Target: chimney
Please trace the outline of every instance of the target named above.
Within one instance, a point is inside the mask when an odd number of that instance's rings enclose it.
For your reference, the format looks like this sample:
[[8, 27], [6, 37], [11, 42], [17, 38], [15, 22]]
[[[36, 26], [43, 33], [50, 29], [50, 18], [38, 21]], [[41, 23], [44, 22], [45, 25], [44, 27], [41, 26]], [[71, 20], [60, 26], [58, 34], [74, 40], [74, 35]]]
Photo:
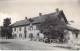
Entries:
[[26, 20], [29, 18], [25, 17], [25, 21]]
[[59, 13], [59, 8], [56, 8], [56, 12]]
[[42, 16], [42, 13], [39, 13], [39, 16]]

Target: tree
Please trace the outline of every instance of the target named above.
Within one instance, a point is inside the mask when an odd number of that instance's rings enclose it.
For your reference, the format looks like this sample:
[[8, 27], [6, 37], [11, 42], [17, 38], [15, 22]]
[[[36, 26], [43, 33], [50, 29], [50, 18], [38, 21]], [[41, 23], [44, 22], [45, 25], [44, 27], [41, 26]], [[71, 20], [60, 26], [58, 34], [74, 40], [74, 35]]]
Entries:
[[10, 18], [6, 18], [5, 20], [4, 18], [3, 26], [1, 31], [1, 35], [2, 37], [11, 38], [12, 36], [12, 29], [10, 23], [11, 25], [11, 19]]
[[11, 19], [10, 18], [6, 18], [5, 20], [4, 18], [3, 26], [6, 27], [10, 25], [11, 23]]
[[56, 17], [52, 16], [54, 17], [48, 15], [47, 17], [46, 15], [46, 18], [44, 22], [43, 22], [39, 25], [38, 26], [41, 32], [45, 34], [44, 35], [48, 37], [50, 39], [58, 39], [58, 37], [61, 41], [64, 37], [64, 34], [63, 36], [66, 25], [65, 20], [63, 21], [60, 19], [65, 19], [63, 17], [59, 18], [61, 17]]

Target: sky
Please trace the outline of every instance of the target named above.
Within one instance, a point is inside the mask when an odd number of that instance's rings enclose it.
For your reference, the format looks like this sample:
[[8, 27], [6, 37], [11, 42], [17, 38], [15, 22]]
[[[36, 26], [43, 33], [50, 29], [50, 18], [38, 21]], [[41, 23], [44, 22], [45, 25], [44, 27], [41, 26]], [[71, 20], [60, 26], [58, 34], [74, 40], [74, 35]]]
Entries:
[[7, 18], [7, 17], [11, 18], [12, 22], [12, 24], [17, 21], [25, 19], [25, 17], [31, 18], [34, 17], [38, 16], [39, 12], [43, 13], [41, 14], [46, 14], [50, 13], [55, 12], [55, 9], [58, 8], [61, 10], [63, 10], [68, 20], [69, 21], [73, 20], [75, 22], [70, 24], [72, 24], [72, 26], [73, 26], [80, 29], [80, 23], [79, 25], [80, 21], [79, 18], [80, 20], [80, 0], [0, 0], [0, 26], [3, 25], [3, 19]]

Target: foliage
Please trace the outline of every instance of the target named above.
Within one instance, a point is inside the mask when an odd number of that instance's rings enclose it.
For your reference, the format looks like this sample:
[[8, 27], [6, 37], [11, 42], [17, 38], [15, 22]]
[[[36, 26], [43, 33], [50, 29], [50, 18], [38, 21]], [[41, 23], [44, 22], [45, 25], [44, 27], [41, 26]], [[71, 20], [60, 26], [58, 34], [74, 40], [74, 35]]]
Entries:
[[10, 18], [6, 18], [5, 20], [4, 18], [3, 26], [6, 27], [10, 25], [11, 23], [11, 19]]
[[11, 19], [10, 18], [6, 18], [5, 20], [4, 18], [3, 27], [1, 29], [1, 35], [2, 37], [11, 38], [12, 36], [12, 29], [10, 25], [11, 23]]
[[63, 39], [64, 30], [66, 25], [65, 21], [62, 21], [60, 20], [64, 18], [59, 19], [61, 18], [58, 17], [54, 18], [54, 17], [47, 16], [44, 22], [43, 22], [39, 25], [38, 26], [42, 33], [45, 33], [43, 34], [49, 38], [54, 39], [60, 38]]

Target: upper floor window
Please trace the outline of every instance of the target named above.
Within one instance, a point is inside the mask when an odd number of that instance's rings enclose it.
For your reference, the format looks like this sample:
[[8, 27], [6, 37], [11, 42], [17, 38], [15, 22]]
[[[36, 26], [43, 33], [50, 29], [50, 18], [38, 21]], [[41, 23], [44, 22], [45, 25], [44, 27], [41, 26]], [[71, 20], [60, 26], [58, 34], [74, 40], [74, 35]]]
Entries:
[[16, 31], [16, 28], [14, 28], [14, 31]]
[[36, 30], [37, 29], [36, 26], [33, 26], [33, 29]]
[[19, 27], [19, 31], [21, 31], [21, 27]]
[[29, 26], [28, 29], [29, 30], [33, 30], [33, 26]]

